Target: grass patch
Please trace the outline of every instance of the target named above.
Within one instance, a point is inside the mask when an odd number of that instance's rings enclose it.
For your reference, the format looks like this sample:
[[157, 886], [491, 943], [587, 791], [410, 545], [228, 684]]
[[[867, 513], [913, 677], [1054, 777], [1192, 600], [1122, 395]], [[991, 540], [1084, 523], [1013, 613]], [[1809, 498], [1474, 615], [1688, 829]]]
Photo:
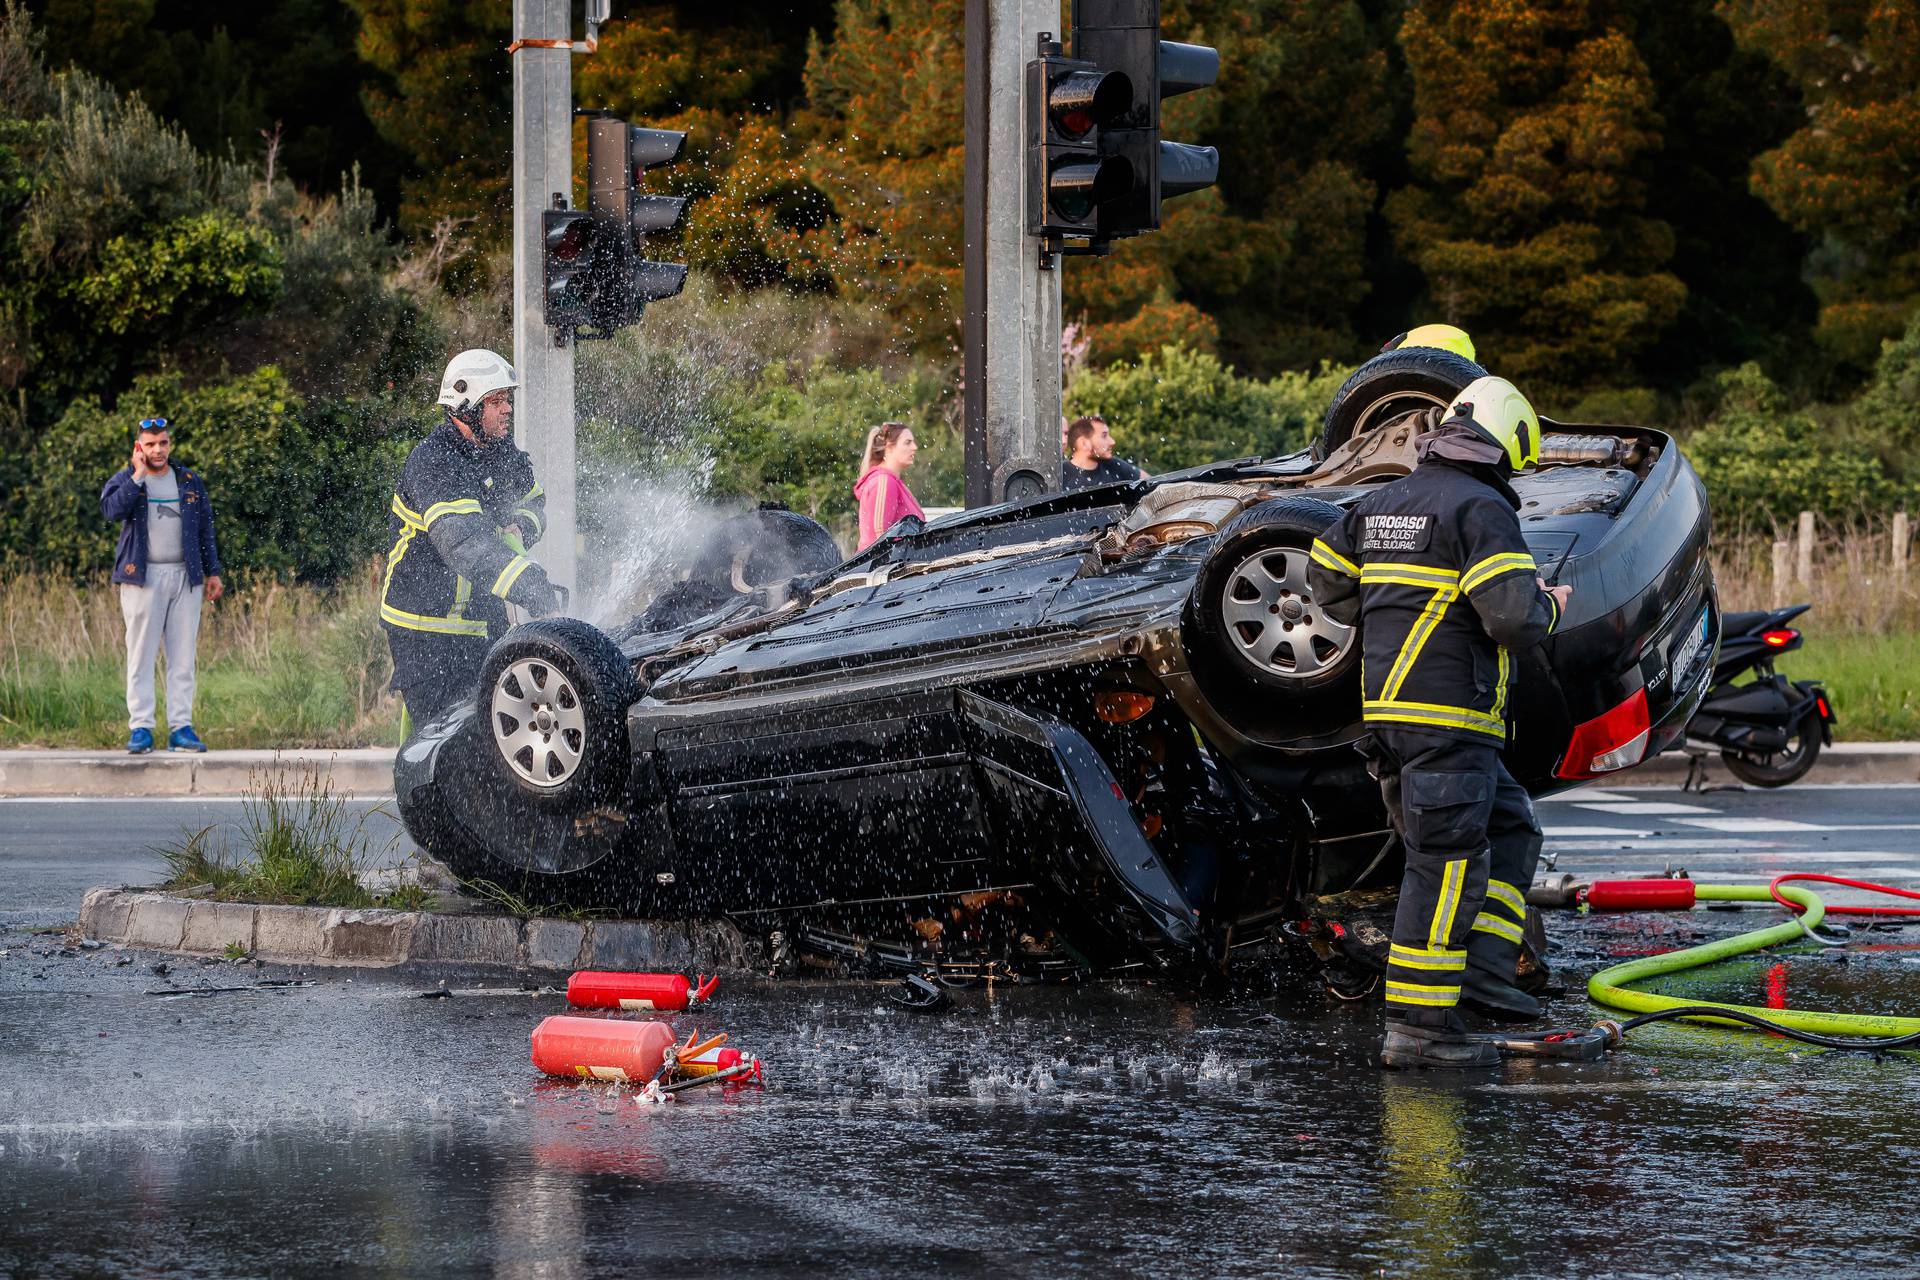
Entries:
[[352, 908], [379, 907], [417, 911], [431, 895], [418, 884], [406, 884], [378, 895], [364, 887], [359, 876], [391, 849], [368, 830], [368, 819], [380, 810], [357, 811], [331, 790], [318, 769], [309, 766], [293, 774], [257, 772], [245, 801], [237, 845], [216, 841], [211, 827], [185, 833], [179, 840], [156, 850], [171, 874], [162, 887], [174, 890], [201, 890], [214, 900]]
[[491, 880], [481, 879], [468, 881], [463, 879], [460, 883], [461, 888], [467, 895], [498, 907], [510, 915], [521, 918], [543, 917], [578, 921], [611, 916], [613, 911], [605, 908], [574, 907], [563, 903], [549, 906], [538, 906]]
[[1818, 679], [1825, 684], [1837, 717], [1836, 741], [1920, 741], [1920, 631], [1887, 634], [1828, 632], [1818, 629], [1818, 619], [1810, 613], [1803, 620], [1810, 622], [1805, 649], [1784, 656], [1777, 665], [1783, 675], [1796, 679]]
[[[371, 573], [331, 591], [272, 583], [242, 587], [203, 611], [197, 662], [196, 728], [214, 748], [356, 747], [400, 744], [399, 704], [385, 689], [392, 670], [385, 640], [377, 621], [378, 585]], [[80, 588], [50, 575], [15, 575], [0, 582], [0, 747], [106, 747], [124, 744], [126, 735], [124, 633], [116, 590], [103, 580]], [[164, 725], [164, 675], [155, 681]]]

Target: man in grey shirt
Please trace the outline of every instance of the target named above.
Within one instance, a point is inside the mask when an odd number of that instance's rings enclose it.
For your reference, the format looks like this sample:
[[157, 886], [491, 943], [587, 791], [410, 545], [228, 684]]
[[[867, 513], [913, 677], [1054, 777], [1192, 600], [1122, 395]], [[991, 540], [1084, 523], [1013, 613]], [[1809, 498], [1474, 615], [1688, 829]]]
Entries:
[[122, 524], [112, 581], [118, 585], [126, 628], [129, 753], [142, 755], [153, 750], [156, 719], [154, 665], [162, 647], [166, 653], [169, 750], [206, 751], [192, 725], [197, 637], [202, 600], [215, 601], [224, 593], [210, 500], [203, 478], [188, 469], [170, 464], [170, 423], [160, 417], [140, 421], [130, 463], [107, 482], [100, 499], [103, 517]]

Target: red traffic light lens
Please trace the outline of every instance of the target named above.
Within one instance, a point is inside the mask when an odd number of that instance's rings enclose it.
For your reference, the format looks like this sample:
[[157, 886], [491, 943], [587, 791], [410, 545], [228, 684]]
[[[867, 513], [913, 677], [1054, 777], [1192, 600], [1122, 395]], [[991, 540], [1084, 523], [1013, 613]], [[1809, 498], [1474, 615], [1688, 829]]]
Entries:
[[1781, 648], [1798, 639], [1800, 634], [1797, 630], [1789, 629], [1779, 629], [1764, 632], [1762, 636], [1763, 642], [1770, 647]]
[[1061, 131], [1076, 136], [1080, 136], [1091, 130], [1095, 123], [1093, 116], [1088, 111], [1076, 109], [1063, 113], [1059, 120]]

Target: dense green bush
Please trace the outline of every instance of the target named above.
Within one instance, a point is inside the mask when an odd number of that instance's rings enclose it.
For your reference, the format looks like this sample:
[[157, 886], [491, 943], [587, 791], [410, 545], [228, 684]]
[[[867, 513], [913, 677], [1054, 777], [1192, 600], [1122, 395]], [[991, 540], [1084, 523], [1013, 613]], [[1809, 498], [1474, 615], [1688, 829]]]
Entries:
[[1794, 408], [1755, 363], [1750, 363], [1720, 376], [1720, 405], [1710, 421], [1685, 441], [1686, 451], [1703, 478], [1721, 525], [1755, 520], [1785, 523], [1801, 510], [1812, 510], [1828, 517], [1882, 511], [1903, 489], [1888, 473], [1874, 450], [1854, 440], [1842, 425], [1831, 424], [1810, 409]]
[[91, 396], [74, 402], [38, 443], [16, 530], [31, 562], [84, 574], [109, 568], [118, 526], [101, 518], [97, 498], [108, 477], [129, 463], [134, 423], [146, 416], [166, 416], [174, 425], [176, 462], [202, 474], [210, 489], [222, 559], [230, 572], [285, 575], [329, 582], [384, 548], [386, 503], [398, 464], [411, 440], [387, 436], [385, 423], [367, 414], [371, 401], [352, 408], [337, 402], [306, 403], [278, 369], [269, 365], [235, 378], [189, 387], [178, 374], [142, 378], [109, 410]]
[[1073, 383], [1067, 399], [1068, 417], [1097, 413], [1108, 421], [1121, 453], [1156, 473], [1223, 458], [1286, 453], [1304, 447], [1318, 427], [1332, 395], [1350, 371], [1325, 363], [1315, 372], [1289, 372], [1267, 381], [1242, 377], [1213, 354], [1178, 346], [1167, 346], [1135, 363], [1121, 363], [1080, 375]]

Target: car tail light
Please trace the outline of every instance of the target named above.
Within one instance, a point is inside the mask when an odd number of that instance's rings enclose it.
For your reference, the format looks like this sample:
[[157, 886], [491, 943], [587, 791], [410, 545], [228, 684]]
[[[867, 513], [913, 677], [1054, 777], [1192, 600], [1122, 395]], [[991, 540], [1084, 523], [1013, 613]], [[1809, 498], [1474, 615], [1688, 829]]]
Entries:
[[1137, 720], [1146, 715], [1152, 708], [1155, 700], [1152, 695], [1133, 691], [1117, 690], [1097, 691], [1093, 696], [1093, 705], [1096, 717], [1107, 724], [1124, 724]]
[[1644, 757], [1650, 733], [1650, 716], [1645, 690], [1641, 689], [1600, 717], [1580, 724], [1574, 730], [1566, 753], [1555, 775], [1570, 780], [1585, 779], [1637, 765]]
[[1796, 630], [1790, 629], [1776, 629], [1763, 632], [1762, 637], [1763, 643], [1770, 647], [1779, 648], [1785, 647], [1800, 637], [1800, 633]]

